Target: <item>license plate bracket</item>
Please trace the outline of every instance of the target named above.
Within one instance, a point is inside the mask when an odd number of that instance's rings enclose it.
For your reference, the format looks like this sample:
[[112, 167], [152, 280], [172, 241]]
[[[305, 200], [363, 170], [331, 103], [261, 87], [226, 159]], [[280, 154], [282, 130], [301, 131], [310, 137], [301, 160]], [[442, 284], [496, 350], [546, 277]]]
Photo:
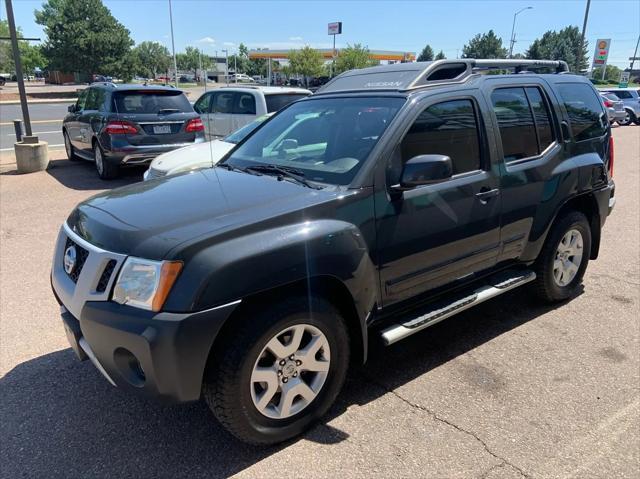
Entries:
[[155, 125], [154, 124], [153, 129], [154, 134], [170, 134], [171, 132], [171, 126], [169, 125]]

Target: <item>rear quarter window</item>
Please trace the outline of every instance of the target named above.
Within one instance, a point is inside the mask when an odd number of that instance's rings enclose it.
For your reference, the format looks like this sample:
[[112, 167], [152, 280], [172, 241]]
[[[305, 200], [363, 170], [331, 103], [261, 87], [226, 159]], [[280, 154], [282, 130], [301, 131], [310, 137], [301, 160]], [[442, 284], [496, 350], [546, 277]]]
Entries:
[[275, 112], [283, 108], [293, 102], [304, 98], [309, 95], [302, 93], [297, 93], [295, 94], [279, 94], [265, 95], [265, 99], [268, 113]]
[[558, 92], [565, 107], [568, 115], [572, 133], [576, 142], [582, 141], [603, 136], [606, 132], [606, 127], [607, 117], [603, 105], [598, 96], [591, 86], [584, 84], [576, 83], [558, 84]]

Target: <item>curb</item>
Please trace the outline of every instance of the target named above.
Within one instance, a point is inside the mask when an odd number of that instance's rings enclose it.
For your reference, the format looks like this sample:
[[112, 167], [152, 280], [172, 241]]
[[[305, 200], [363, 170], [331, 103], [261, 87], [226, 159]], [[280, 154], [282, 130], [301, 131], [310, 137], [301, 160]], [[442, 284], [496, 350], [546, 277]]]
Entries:
[[[28, 99], [26, 104], [49, 103], [72, 103], [77, 101], [77, 98], [61, 98], [59, 99]], [[7, 105], [20, 104], [20, 100], [9, 100], [5, 101], [0, 101], [0, 105]]]

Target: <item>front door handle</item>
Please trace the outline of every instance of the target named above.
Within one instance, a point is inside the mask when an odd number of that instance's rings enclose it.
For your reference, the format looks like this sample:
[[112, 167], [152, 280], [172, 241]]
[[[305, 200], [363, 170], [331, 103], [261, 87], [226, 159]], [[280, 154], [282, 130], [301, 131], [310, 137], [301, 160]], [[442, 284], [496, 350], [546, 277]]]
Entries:
[[482, 204], [487, 204], [490, 199], [494, 197], [499, 195], [500, 191], [498, 188], [491, 189], [485, 188], [475, 195], [481, 203]]

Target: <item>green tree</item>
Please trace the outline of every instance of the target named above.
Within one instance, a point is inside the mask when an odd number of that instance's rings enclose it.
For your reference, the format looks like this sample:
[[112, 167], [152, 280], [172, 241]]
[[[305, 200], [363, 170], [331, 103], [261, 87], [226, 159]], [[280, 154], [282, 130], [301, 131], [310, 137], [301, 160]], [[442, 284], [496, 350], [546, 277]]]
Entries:
[[[41, 46], [33, 44], [29, 42], [19, 40], [18, 44], [21, 56], [23, 69], [24, 73], [29, 74], [33, 73], [36, 67], [43, 69], [47, 67], [47, 61], [42, 52]], [[10, 41], [0, 41], [0, 70], [4, 73], [10, 73], [15, 72], [15, 66], [12, 49]], [[0, 20], [0, 36], [5, 37], [9, 37], [9, 29], [7, 20]], [[17, 35], [19, 39], [23, 36], [21, 29], [17, 26]]]
[[440, 50], [440, 52], [435, 56], [435, 60], [439, 60], [446, 59], [446, 57], [442, 50]]
[[[526, 58], [535, 59], [563, 60], [567, 62], [571, 70], [575, 70], [575, 68], [580, 41], [580, 32], [578, 26], [570, 26], [558, 31], [548, 31], [540, 38], [534, 41], [526, 52]], [[588, 42], [585, 40], [582, 50], [579, 54], [579, 70], [582, 71], [588, 69]]]
[[482, 34], [478, 34], [469, 41], [469, 43], [463, 46], [463, 58], [491, 59], [502, 58], [506, 58], [507, 54], [507, 49], [502, 46], [502, 40], [500, 37], [496, 36], [493, 30], [489, 30], [489, 32]]
[[377, 65], [379, 62], [371, 58], [369, 49], [359, 44], [352, 45], [354, 46], [349, 45], [340, 51], [335, 64], [336, 73], [341, 73], [350, 70], [364, 68]]
[[419, 56], [418, 55], [417, 61], [421, 62], [424, 61], [433, 61], [434, 59], [434, 52], [432, 48], [428, 43], [423, 49]]
[[42, 10], [35, 10], [36, 22], [44, 27], [46, 38], [42, 50], [49, 63], [49, 68], [70, 72], [111, 74], [121, 61], [129, 62], [128, 55], [133, 44], [127, 29], [112, 16], [108, 8], [104, 6], [101, 0], [47, 0], [42, 6]]
[[137, 72], [147, 78], [154, 78], [161, 73], [166, 73], [171, 66], [172, 60], [169, 50], [163, 45], [157, 42], [145, 41], [135, 47], [133, 51], [137, 58], [138, 68]]
[[[620, 79], [620, 75], [622, 70], [616, 66], [612, 65], [606, 65], [605, 74], [604, 79], [609, 83], [618, 83]], [[593, 70], [592, 74], [592, 78], [598, 80], [602, 79], [602, 67], [598, 67]]]
[[323, 67], [324, 61], [322, 55], [319, 51], [308, 46], [306, 46], [298, 50], [292, 50], [289, 55], [289, 64], [291, 72], [305, 76], [305, 78], [312, 77], [321, 76], [323, 72]]

